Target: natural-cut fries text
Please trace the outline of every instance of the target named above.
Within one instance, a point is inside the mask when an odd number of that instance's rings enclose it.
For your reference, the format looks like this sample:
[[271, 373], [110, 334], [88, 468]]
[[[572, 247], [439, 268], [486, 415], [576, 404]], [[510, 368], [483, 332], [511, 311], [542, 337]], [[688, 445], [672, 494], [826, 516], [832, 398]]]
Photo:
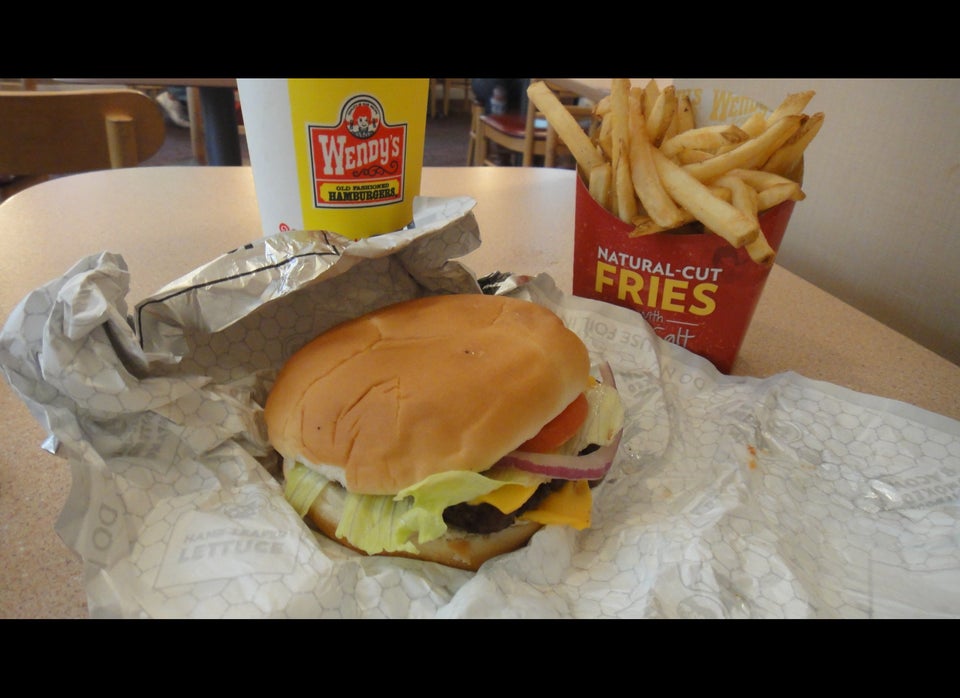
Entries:
[[813, 90], [789, 94], [769, 115], [758, 109], [739, 124], [696, 125], [690, 96], [671, 85], [660, 88], [652, 78], [642, 86], [632, 86], [629, 79], [614, 78], [609, 95], [597, 102], [592, 113], [598, 126], [590, 137], [544, 82], [534, 82], [526, 93], [570, 150], [591, 196], [607, 210], [633, 226], [630, 237], [673, 231], [696, 221], [735, 247], [744, 247], [752, 260], [761, 265], [771, 265], [776, 254], [759, 225], [759, 214], [787, 200], [800, 201], [805, 197], [800, 184], [803, 153], [823, 125], [824, 113], [803, 113], [815, 94]]

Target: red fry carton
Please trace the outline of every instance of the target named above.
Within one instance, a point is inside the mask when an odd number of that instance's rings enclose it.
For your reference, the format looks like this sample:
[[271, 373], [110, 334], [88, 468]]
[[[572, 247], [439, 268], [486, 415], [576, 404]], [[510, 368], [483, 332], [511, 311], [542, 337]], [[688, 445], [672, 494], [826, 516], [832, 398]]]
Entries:
[[[608, 212], [595, 201], [578, 177], [576, 196], [573, 289], [574, 295], [602, 300], [639, 311], [661, 338], [684, 347], [708, 359], [723, 373], [730, 373], [771, 268], [752, 261], [744, 248], [735, 249], [721, 237], [711, 233], [675, 234], [662, 233], [632, 238], [627, 236], [634, 228]], [[761, 226], [771, 247], [778, 250], [796, 202], [787, 201], [759, 215]]]
[[[660, 233], [633, 237], [628, 236], [635, 227], [610, 213], [592, 198], [582, 179], [578, 177], [576, 192], [573, 293], [578, 296], [601, 300], [636, 310], [647, 320], [658, 336], [707, 358], [723, 373], [730, 373], [771, 268], [752, 261], [745, 248], [735, 249], [721, 237], [699, 227], [697, 232]], [[788, 200], [760, 214], [759, 221], [770, 246], [778, 251], [796, 202]], [[698, 124], [714, 121], [709, 113]]]

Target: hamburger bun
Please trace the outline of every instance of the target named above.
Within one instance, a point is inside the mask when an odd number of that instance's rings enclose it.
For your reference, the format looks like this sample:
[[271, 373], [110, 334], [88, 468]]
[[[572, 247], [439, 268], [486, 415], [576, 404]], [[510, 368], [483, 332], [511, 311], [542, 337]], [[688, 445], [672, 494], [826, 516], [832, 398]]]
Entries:
[[[305, 345], [283, 365], [267, 398], [264, 414], [270, 442], [290, 466], [294, 460], [312, 467], [354, 494], [393, 495], [435, 474], [456, 471], [482, 472], [531, 438], [590, 386], [590, 359], [584, 343], [551, 311], [534, 303], [509, 297], [478, 294], [429, 296], [395, 304], [338, 325]], [[450, 527], [442, 538], [417, 544], [418, 553], [398, 553], [466, 569], [476, 569], [486, 559], [523, 546], [542, 525], [520, 521], [495, 533], [473, 534]], [[355, 547], [335, 534], [347, 492], [328, 486], [309, 508], [309, 518], [324, 534], [350, 547]]]

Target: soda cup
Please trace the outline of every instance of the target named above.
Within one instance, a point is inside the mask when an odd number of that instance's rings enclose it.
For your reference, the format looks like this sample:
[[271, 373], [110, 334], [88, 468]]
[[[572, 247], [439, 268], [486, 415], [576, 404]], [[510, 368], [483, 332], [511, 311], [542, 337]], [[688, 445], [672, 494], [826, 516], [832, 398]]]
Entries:
[[400, 230], [413, 224], [413, 204], [420, 191], [430, 79], [327, 78], [321, 79], [238, 79], [238, 88], [255, 188], [264, 234], [272, 234], [287, 230], [328, 230], [354, 240]]

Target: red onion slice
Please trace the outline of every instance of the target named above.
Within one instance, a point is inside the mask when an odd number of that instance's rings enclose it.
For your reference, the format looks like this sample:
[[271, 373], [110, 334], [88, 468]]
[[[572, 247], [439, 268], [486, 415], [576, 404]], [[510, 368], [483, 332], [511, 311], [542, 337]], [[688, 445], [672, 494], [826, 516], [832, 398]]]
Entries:
[[[512, 466], [522, 470], [548, 476], [553, 479], [576, 480], [582, 479], [591, 480], [598, 480], [604, 477], [610, 468], [618, 449], [622, 434], [622, 427], [611, 442], [586, 455], [570, 455], [544, 454], [520, 451], [513, 451], [502, 458], [497, 465]], [[612, 370], [608, 363], [605, 362], [598, 366], [603, 382], [615, 388], [616, 386]]]

